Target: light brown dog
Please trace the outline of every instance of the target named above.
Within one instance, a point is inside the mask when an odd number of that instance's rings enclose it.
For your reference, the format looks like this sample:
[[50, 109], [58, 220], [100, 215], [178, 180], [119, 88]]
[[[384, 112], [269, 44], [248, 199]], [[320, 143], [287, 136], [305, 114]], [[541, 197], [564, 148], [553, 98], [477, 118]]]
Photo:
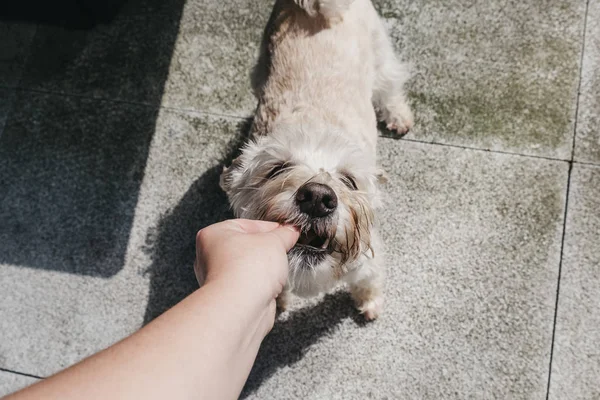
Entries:
[[375, 211], [381, 202], [378, 186], [384, 174], [376, 165], [377, 118], [384, 121], [390, 130], [404, 133], [412, 126], [412, 115], [401, 88], [408, 77], [406, 67], [398, 61], [383, 25], [370, 0], [277, 0], [266, 30], [259, 61], [251, 79], [258, 102], [250, 141], [230, 167], [224, 170], [220, 182], [237, 217], [292, 223], [299, 227], [302, 233], [297, 245], [289, 253], [290, 274], [288, 284], [279, 304], [284, 307], [290, 292], [303, 296], [312, 296], [332, 289], [340, 283], [346, 283], [359, 309], [367, 319], [377, 318], [383, 305], [383, 247], [376, 230]]

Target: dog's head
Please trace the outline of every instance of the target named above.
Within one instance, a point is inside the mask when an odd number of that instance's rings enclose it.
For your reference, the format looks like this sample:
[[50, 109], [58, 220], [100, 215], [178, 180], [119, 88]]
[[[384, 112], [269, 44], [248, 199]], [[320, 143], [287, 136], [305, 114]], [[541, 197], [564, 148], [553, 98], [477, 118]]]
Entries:
[[362, 255], [372, 256], [372, 231], [374, 220], [374, 210], [380, 203], [378, 185], [384, 178], [383, 172], [375, 167], [375, 156], [372, 149], [362, 148], [344, 137], [343, 133], [330, 128], [321, 132], [313, 126], [307, 135], [304, 129], [296, 126], [279, 126], [272, 134], [255, 138], [246, 145], [241, 154], [221, 175], [221, 186], [227, 194], [236, 217], [266, 220], [292, 224], [300, 228], [301, 236], [295, 247], [288, 254], [290, 266], [289, 284], [296, 293], [310, 295], [327, 289], [331, 282], [337, 280]]

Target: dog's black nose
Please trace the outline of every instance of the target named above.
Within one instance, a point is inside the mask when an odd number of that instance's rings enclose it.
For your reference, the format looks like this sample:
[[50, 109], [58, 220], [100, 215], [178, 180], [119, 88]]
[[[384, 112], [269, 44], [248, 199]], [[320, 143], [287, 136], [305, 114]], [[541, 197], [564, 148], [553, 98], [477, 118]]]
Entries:
[[330, 214], [337, 208], [337, 196], [331, 187], [320, 183], [308, 182], [298, 189], [296, 196], [296, 201], [301, 211], [306, 214], [312, 217], [322, 217]]

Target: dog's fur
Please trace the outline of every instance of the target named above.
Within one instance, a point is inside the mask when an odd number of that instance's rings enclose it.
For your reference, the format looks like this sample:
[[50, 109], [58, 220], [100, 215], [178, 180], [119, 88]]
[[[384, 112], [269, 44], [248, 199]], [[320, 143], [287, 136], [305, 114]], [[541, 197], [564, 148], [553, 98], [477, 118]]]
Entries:
[[[374, 212], [381, 202], [378, 186], [385, 176], [376, 166], [377, 116], [387, 124], [388, 129], [403, 134], [412, 126], [412, 115], [401, 88], [408, 77], [406, 67], [398, 61], [383, 25], [370, 0], [277, 0], [265, 32], [258, 64], [252, 74], [252, 83], [258, 102], [250, 140], [239, 157], [222, 173], [221, 184], [237, 217], [277, 221], [296, 225], [307, 235], [316, 235], [326, 240], [325, 251], [309, 251], [306, 246], [298, 245], [289, 252], [290, 272], [288, 286], [279, 300], [279, 305], [284, 307], [290, 292], [303, 296], [312, 296], [330, 290], [340, 282], [347, 283], [360, 311], [369, 319], [375, 319], [381, 311], [383, 282], [382, 245], [376, 230]], [[296, 200], [298, 189], [308, 181], [328, 185], [337, 195], [338, 205], [334, 212], [321, 218], [312, 218], [301, 212]]]

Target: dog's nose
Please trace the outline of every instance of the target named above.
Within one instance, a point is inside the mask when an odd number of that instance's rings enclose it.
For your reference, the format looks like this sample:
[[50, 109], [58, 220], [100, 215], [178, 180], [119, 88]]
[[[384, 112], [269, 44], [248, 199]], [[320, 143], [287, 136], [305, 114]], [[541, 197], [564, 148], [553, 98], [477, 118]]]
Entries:
[[337, 208], [337, 196], [331, 187], [320, 183], [308, 182], [298, 189], [296, 196], [296, 201], [301, 211], [306, 214], [312, 217], [322, 217], [330, 214]]

